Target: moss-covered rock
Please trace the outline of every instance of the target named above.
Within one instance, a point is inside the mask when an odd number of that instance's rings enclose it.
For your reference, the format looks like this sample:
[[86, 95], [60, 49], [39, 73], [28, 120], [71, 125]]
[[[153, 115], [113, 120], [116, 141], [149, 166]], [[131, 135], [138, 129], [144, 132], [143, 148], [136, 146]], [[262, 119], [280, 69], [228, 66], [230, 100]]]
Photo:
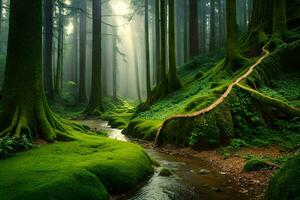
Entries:
[[164, 168], [160, 170], [159, 175], [160, 176], [168, 177], [172, 175], [172, 172], [169, 170], [165, 168]]
[[286, 164], [279, 171], [274, 174], [270, 181], [268, 189], [265, 198], [265, 200], [299, 200], [300, 198], [300, 155], [298, 155], [286, 162]]
[[268, 161], [261, 159], [252, 159], [248, 161], [244, 167], [244, 170], [249, 172], [250, 171], [265, 170], [272, 169], [276, 167], [276, 165]]
[[0, 192], [1, 200], [16, 199], [24, 200], [28, 199], [33, 200], [47, 199], [56, 200], [71, 200], [78, 199], [102, 200], [109, 199], [108, 194], [121, 194], [131, 189], [148, 177], [153, 171], [151, 164], [151, 160], [141, 147], [134, 144], [116, 141], [100, 136], [76, 135], [78, 140], [66, 143], [57, 143], [40, 147], [0, 161]]

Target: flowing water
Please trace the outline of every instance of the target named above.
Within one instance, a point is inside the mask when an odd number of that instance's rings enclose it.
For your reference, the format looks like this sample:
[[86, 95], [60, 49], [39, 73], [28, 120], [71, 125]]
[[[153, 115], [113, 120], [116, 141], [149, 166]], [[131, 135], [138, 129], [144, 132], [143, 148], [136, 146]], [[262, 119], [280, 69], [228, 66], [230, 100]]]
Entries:
[[[116, 199], [129, 200], [233, 200], [231, 199], [239, 200], [250, 199], [244, 194], [240, 193], [238, 188], [236, 188], [232, 181], [226, 174], [213, 169], [205, 162], [195, 159], [178, 156], [169, 155], [167, 154], [158, 152], [152, 149], [146, 149], [149, 155], [159, 163], [161, 167], [157, 167], [153, 176], [140, 187], [130, 192], [125, 196], [119, 197]], [[105, 130], [109, 132], [109, 137], [113, 139], [130, 142], [130, 139], [120, 132], [121, 130], [110, 128], [107, 122], [99, 120], [89, 120], [82, 122], [85, 124], [94, 129], [101, 130]], [[159, 171], [163, 168], [169, 169], [174, 174], [168, 177], [159, 176]]]

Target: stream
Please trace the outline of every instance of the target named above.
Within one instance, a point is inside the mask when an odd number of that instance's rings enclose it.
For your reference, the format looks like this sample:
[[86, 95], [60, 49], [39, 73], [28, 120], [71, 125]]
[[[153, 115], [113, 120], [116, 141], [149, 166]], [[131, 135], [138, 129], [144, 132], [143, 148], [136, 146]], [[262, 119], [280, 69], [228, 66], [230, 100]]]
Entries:
[[[154, 175], [140, 187], [130, 192], [124, 196], [115, 198], [119, 200], [230, 200], [234, 199], [245, 200], [250, 198], [244, 194], [240, 193], [238, 188], [234, 185], [232, 179], [227, 175], [212, 168], [206, 162], [196, 159], [179, 156], [170, 155], [158, 152], [153, 149], [146, 149], [147, 153], [160, 164], [160, 167], [156, 167]], [[111, 128], [108, 123], [97, 119], [98, 120], [88, 120], [81, 122], [95, 130], [105, 130], [109, 132], [109, 137], [120, 141], [131, 142], [131, 139], [121, 133], [122, 130]], [[168, 177], [159, 176], [159, 172], [163, 168], [170, 170], [173, 174]]]

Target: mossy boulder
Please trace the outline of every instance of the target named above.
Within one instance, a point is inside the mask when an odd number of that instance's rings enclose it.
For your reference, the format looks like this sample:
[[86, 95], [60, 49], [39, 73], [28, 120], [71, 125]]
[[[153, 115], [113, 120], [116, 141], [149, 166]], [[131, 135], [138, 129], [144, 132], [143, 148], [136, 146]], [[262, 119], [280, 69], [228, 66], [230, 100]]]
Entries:
[[298, 155], [286, 162], [286, 164], [277, 172], [273, 175], [270, 181], [267, 192], [265, 198], [265, 200], [300, 200], [300, 155]]
[[277, 167], [276, 165], [268, 161], [261, 159], [252, 159], [248, 161], [244, 167], [244, 170], [249, 172], [251, 171], [266, 170], [273, 169]]
[[141, 182], [149, 177], [153, 172], [152, 164], [151, 160], [142, 148], [134, 144], [112, 140], [102, 136], [76, 135], [77, 141], [65, 143], [57, 143], [43, 146], [34, 149], [0, 161], [0, 194], [1, 200], [15, 199], [26, 200], [38, 200], [43, 199], [48, 200], [72, 200], [77, 199], [102, 200], [109, 199], [109, 194], [121, 194], [133, 188]]

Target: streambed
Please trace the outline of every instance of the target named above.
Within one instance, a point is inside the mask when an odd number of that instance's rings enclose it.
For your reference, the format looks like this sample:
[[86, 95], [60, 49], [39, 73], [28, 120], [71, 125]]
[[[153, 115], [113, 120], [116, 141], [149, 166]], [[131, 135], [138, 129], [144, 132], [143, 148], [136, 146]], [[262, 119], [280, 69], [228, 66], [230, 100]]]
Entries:
[[[159, 163], [160, 167], [157, 167], [153, 176], [142, 185], [142, 186], [135, 190], [130, 192], [124, 196], [119, 197], [115, 197], [115, 199], [126, 200], [227, 200], [238, 199], [242, 200], [251, 199], [246, 194], [240, 193], [238, 188], [233, 183], [232, 179], [224, 173], [217, 171], [204, 162], [199, 160], [185, 157], [169, 155], [167, 154], [158, 152], [152, 149], [146, 149], [147, 153], [155, 160]], [[110, 128], [107, 122], [99, 120], [87, 120], [81, 122], [95, 130], [107, 130], [110, 138], [122, 141], [129, 142], [132, 140], [121, 133], [122, 130]], [[165, 168], [171, 171], [172, 175], [168, 177], [164, 177], [159, 175], [160, 170]]]

